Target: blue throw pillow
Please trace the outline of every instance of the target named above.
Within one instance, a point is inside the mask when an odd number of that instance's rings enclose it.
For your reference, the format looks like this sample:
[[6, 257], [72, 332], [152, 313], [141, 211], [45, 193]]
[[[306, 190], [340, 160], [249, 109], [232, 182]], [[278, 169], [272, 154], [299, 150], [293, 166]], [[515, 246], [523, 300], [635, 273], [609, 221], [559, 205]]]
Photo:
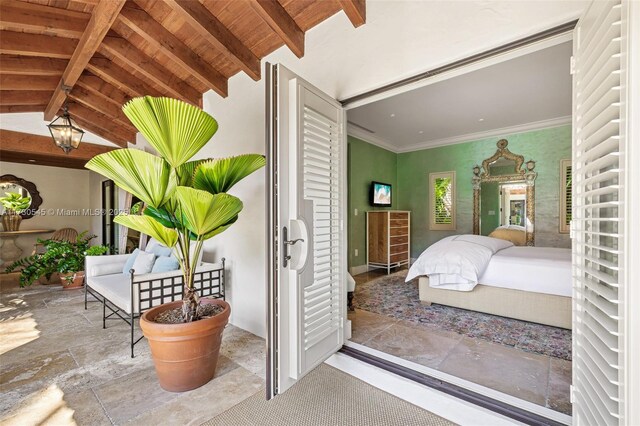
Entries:
[[131, 270], [136, 259], [140, 251], [137, 247], [129, 256], [127, 259], [125, 264], [123, 268], [123, 274], [127, 274], [128, 275], [130, 270]]
[[172, 255], [170, 256], [161, 256], [157, 258], [154, 264], [151, 273], [158, 273], [174, 271], [180, 269], [179, 263], [177, 259]]
[[150, 252], [154, 254], [157, 257], [165, 257], [169, 256], [173, 253], [172, 252], [171, 248], [169, 248], [160, 244], [156, 244], [151, 248]]

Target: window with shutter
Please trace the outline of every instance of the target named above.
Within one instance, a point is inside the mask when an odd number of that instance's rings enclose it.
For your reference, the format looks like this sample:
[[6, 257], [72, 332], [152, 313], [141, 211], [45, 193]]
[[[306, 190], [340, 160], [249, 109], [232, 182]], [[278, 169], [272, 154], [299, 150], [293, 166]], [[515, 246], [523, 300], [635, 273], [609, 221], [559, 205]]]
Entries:
[[560, 186], [559, 199], [560, 203], [559, 222], [559, 229], [560, 233], [569, 233], [570, 229], [570, 224], [572, 217], [572, 167], [570, 158], [569, 159], [561, 160], [560, 175]]
[[430, 183], [430, 230], [456, 230], [455, 219], [455, 205], [456, 201], [455, 194], [455, 171], [448, 172], [431, 173], [429, 181]]

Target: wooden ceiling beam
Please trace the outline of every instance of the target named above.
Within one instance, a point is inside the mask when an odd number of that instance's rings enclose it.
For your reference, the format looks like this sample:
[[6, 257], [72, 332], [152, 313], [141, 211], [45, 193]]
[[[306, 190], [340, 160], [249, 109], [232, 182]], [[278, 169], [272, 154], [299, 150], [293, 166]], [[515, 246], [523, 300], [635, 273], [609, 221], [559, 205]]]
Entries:
[[137, 131], [119, 107], [111, 103], [107, 102], [101, 97], [81, 87], [77, 86], [70, 92], [69, 97], [75, 100], [76, 102], [112, 118], [118, 122], [122, 127], [134, 133]]
[[3, 90], [25, 90], [23, 91], [45, 90], [50, 92], [54, 91], [59, 81], [59, 77], [53, 76], [34, 76], [24, 75], [4, 74], [0, 74], [0, 87]]
[[76, 84], [77, 87], [81, 87], [94, 94], [101, 97], [104, 100], [111, 103], [120, 108], [133, 97], [131, 96], [105, 81], [99, 77], [86, 73], [79, 78]]
[[366, 4], [365, 0], [339, 0], [341, 6], [347, 16], [353, 25], [356, 28], [366, 23]]
[[2, 1], [0, 4], [0, 24], [5, 28], [12, 28], [24, 30], [41, 31], [63, 37], [80, 38], [84, 31], [90, 18], [89, 14], [74, 11], [56, 7], [52, 7], [39, 4], [14, 1]]
[[146, 11], [132, 6], [123, 7], [118, 20], [143, 38], [150, 44], [161, 50], [161, 52], [189, 72], [200, 81], [223, 97], [227, 96], [228, 81], [218, 70], [206, 62], [191, 49], [163, 26], [152, 18]]
[[90, 122], [79, 116], [73, 118], [84, 130], [91, 132], [91, 133], [109, 141], [122, 148], [128, 148], [128, 142], [127, 140], [115, 135], [93, 123]]
[[94, 133], [96, 128], [100, 129], [105, 134], [112, 135], [111, 139], [107, 138], [115, 143], [120, 142], [128, 142], [135, 143], [136, 139], [136, 132], [129, 130], [112, 118], [76, 102], [68, 104], [70, 116], [75, 120], [83, 127]]
[[72, 57], [78, 43], [77, 40], [59, 37], [8, 31], [1, 30], [0, 33], [0, 53], [5, 54], [27, 56], [68, 59]]
[[197, 1], [187, 0], [167, 0], [167, 4], [171, 7], [176, 14], [186, 22], [203, 38], [217, 49], [224, 53], [227, 58], [238, 66], [253, 79], [257, 81], [260, 80], [261, 70], [261, 66], [260, 59], [255, 56], [247, 46], [246, 46], [223, 25], [215, 16], [211, 14], [207, 8]]
[[51, 137], [49, 136], [36, 135], [13, 131], [0, 129], [0, 138], [2, 141], [2, 152], [21, 153], [27, 155], [40, 155], [50, 157], [88, 161], [95, 156], [101, 154], [111, 151], [116, 148], [83, 142], [79, 145], [78, 149], [74, 149], [68, 154], [55, 145]]
[[46, 107], [46, 103], [41, 105], [0, 105], [0, 113], [15, 113], [36, 112], [43, 112]]
[[121, 37], [107, 36], [103, 41], [101, 48], [129, 66], [163, 89], [167, 95], [197, 105], [200, 103], [201, 94], [194, 88], [174, 75], [168, 70], [160, 65], [136, 47]]
[[97, 50], [104, 37], [117, 17], [125, 3], [126, 0], [102, 0], [94, 9], [85, 30], [82, 35], [62, 77], [59, 86], [54, 93], [45, 111], [44, 116], [45, 120], [51, 120], [60, 108], [65, 98], [65, 93], [63, 86], [73, 87], [90, 60]]
[[52, 91], [30, 91], [8, 90], [2, 90], [0, 93], [0, 105], [6, 106], [29, 105], [41, 105], [46, 103], [49, 99], [51, 95]]
[[8, 55], [0, 55], [0, 74], [28, 75], [47, 76], [56, 76], [60, 77], [66, 68], [67, 61], [60, 59], [32, 57], [28, 57]]
[[100, 77], [104, 80], [120, 88], [134, 97], [138, 97], [147, 95], [156, 96], [164, 96], [164, 94], [144, 81], [134, 76], [128, 71], [112, 62], [111, 60], [103, 57], [95, 57], [90, 60], [87, 68], [90, 72]]
[[304, 33], [294, 20], [277, 0], [250, 0], [250, 4], [265, 22], [272, 28], [295, 55], [299, 58], [304, 57]]

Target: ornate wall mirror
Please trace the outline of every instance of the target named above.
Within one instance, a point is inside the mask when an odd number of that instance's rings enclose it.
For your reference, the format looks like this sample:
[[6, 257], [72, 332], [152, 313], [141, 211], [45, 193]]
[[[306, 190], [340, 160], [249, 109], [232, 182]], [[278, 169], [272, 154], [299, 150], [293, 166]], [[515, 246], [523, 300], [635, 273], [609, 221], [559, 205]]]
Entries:
[[[28, 219], [34, 216], [36, 211], [38, 210], [43, 201], [34, 183], [25, 180], [13, 175], [8, 174], [0, 176], [0, 197], [4, 196], [9, 192], [18, 193], [22, 196], [27, 196], [31, 197], [31, 204], [28, 209], [21, 213], [20, 216], [24, 219]], [[4, 214], [4, 207], [0, 206], [0, 214]]]
[[473, 233], [479, 235], [489, 235], [499, 227], [508, 227], [516, 231], [521, 231], [525, 234], [522, 243], [531, 246], [535, 245], [535, 180], [538, 173], [534, 171], [535, 161], [529, 159], [523, 169], [524, 157], [513, 153], [508, 150], [508, 140], [502, 139], [497, 142], [497, 151], [490, 157], [482, 161], [482, 166], [476, 165], [473, 169], [472, 183], [474, 196], [473, 203]]

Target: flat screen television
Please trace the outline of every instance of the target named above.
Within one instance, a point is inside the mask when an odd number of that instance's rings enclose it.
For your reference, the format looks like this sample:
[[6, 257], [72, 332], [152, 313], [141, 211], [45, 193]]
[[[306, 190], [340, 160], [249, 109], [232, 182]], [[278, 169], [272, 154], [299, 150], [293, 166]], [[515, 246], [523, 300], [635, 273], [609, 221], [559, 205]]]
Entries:
[[392, 204], [392, 186], [389, 184], [378, 182], [372, 181], [370, 188], [370, 204], [373, 206], [386, 207], [390, 207]]

